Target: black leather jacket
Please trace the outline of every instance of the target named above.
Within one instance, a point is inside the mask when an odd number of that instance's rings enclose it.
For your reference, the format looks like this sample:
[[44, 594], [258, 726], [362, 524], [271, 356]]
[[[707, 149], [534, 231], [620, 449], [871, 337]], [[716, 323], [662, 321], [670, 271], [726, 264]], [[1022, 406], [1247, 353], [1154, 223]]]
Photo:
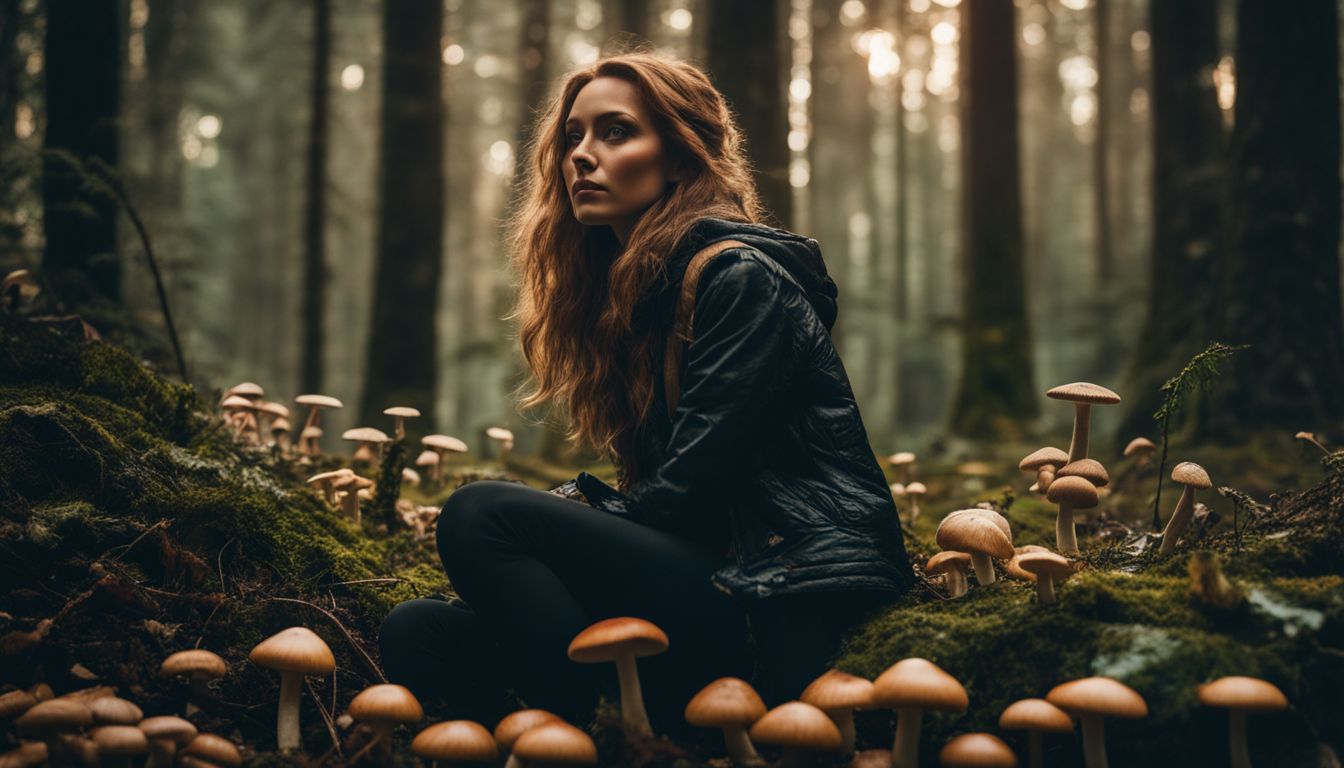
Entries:
[[666, 279], [652, 290], [636, 321], [671, 326], [676, 295], [690, 257], [709, 243], [733, 238], [750, 246], [721, 251], [702, 272], [694, 312], [694, 337], [683, 357], [681, 397], [673, 419], [668, 419], [662, 381], [657, 382], [652, 416], [641, 430], [639, 446], [646, 475], [623, 494], [584, 472], [574, 481], [593, 507], [709, 543], [729, 543], [732, 563], [712, 576], [716, 587], [748, 601], [777, 595], [845, 591], [902, 592], [914, 583], [894, 503], [869, 444], [846, 372], [829, 335], [836, 318], [836, 288], [826, 271], [817, 242], [780, 229], [707, 218], [698, 221], [669, 260]]

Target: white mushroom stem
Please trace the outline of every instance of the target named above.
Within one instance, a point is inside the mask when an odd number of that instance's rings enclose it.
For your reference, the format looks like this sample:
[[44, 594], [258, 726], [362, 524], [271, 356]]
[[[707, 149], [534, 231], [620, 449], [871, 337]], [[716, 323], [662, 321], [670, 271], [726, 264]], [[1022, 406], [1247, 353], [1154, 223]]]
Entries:
[[1069, 452], [1069, 461], [1072, 462], [1087, 458], [1090, 426], [1090, 403], [1078, 402], [1075, 405], [1075, 418], [1072, 437]]
[[299, 715], [299, 700], [303, 674], [296, 672], [281, 671], [281, 688], [277, 719], [277, 739], [278, 749], [282, 752], [296, 751], [301, 747]]
[[944, 573], [945, 583], [948, 589], [950, 597], [955, 598], [964, 595], [967, 591], [967, 582], [965, 572], [960, 568], [952, 568]]
[[1042, 741], [1042, 736], [1041, 732], [1033, 729], [1028, 731], [1029, 768], [1044, 768]]
[[1249, 755], [1246, 731], [1246, 711], [1232, 709], [1229, 714], [1229, 747], [1231, 768], [1252, 768]]
[[404, 417], [400, 416], [395, 416], [394, 439], [397, 440], [401, 440], [405, 438]]
[[837, 709], [835, 710], [827, 710], [826, 713], [837, 726], [842, 736], [842, 754], [846, 756], [853, 754], [855, 750], [855, 725], [852, 709]]
[[911, 525], [914, 525], [918, 518], [920, 513], [920, 510], [918, 502], [918, 494], [911, 496], [910, 505]]
[[1169, 554], [1175, 547], [1178, 540], [1188, 526], [1193, 513], [1195, 492], [1192, 486], [1186, 485], [1184, 490], [1163, 533], [1159, 555]]
[[1043, 465], [1038, 470], [1037, 483], [1039, 491], [1042, 495], [1048, 490], [1049, 486], [1054, 480], [1056, 468], [1051, 465]]
[[652, 729], [645, 708], [635, 658], [632, 654], [625, 653], [617, 657], [616, 662], [619, 681], [623, 725], [629, 732], [644, 736], [652, 736]]
[[762, 761], [748, 737], [746, 728], [742, 726], [727, 726], [723, 728], [726, 751], [734, 766], [749, 766], [760, 765]]
[[894, 740], [892, 754], [892, 768], [918, 768], [918, 749], [922, 719], [922, 709], [899, 709], [897, 719], [897, 727]]
[[358, 492], [357, 488], [352, 486], [341, 499], [341, 503], [342, 511], [354, 521], [357, 525], [361, 523], [361, 512]]
[[1048, 574], [1043, 573], [1036, 575], [1036, 585], [1037, 589], [1038, 603], [1044, 605], [1051, 605], [1057, 602], [1054, 590], [1054, 578]]
[[1064, 554], [1079, 552], [1075, 530], [1072, 506], [1066, 503], [1060, 503], [1056, 523], [1056, 529], [1057, 549]]
[[1105, 750], [1104, 737], [1104, 716], [1096, 714], [1082, 713], [1080, 717], [1083, 737], [1085, 768], [1109, 768]]
[[979, 582], [982, 586], [996, 582], [996, 576], [990, 555], [980, 552], [971, 552], [971, 561]]

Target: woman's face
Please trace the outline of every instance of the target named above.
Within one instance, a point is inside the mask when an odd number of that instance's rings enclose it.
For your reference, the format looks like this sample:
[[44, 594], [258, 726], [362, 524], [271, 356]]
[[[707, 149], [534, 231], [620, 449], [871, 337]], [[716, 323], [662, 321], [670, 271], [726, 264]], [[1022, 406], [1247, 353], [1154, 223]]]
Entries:
[[[610, 225], [621, 244], [625, 242], [639, 216], [664, 193], [671, 179], [661, 141], [639, 93], [629, 81], [611, 77], [597, 77], [580, 90], [566, 118], [566, 148], [562, 165], [565, 184], [576, 219], [586, 225]], [[575, 189], [576, 184], [587, 185], [589, 189]]]

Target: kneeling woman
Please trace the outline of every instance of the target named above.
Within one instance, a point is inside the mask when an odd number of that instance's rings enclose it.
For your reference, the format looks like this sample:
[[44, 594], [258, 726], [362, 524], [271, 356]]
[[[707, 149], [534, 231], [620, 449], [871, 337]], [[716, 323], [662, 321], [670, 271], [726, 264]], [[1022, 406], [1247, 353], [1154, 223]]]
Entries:
[[570, 438], [600, 448], [618, 467], [617, 489], [585, 473], [571, 482], [584, 501], [507, 482], [473, 482], [452, 493], [439, 518], [437, 540], [442, 563], [461, 601], [419, 599], [397, 606], [383, 622], [379, 644], [387, 674], [444, 715], [493, 723], [523, 702], [583, 724], [601, 694], [616, 690], [610, 665], [577, 665], [565, 655], [570, 640], [593, 622], [620, 615], [646, 618], [668, 633], [669, 652], [640, 661], [640, 674], [653, 728], [665, 734], [681, 727], [681, 710], [698, 688], [725, 674], [751, 679], [770, 706], [793, 698], [828, 665], [843, 633], [871, 609], [889, 603], [913, 582], [893, 501], [869, 445], [850, 385], [829, 333], [837, 314], [836, 292], [814, 240], [759, 224], [763, 214], [727, 103], [703, 73], [691, 65], [639, 53], [608, 57], [571, 75], [537, 125], [523, 203], [509, 224], [511, 252], [521, 285], [514, 313], [532, 380], [521, 405], [555, 404], [570, 420]]

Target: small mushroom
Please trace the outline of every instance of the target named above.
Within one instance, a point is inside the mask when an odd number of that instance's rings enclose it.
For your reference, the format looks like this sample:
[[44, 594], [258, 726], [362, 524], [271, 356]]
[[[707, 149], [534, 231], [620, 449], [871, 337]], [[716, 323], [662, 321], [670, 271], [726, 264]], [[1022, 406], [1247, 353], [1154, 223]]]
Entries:
[[999, 727], [1003, 730], [1028, 730], [1028, 751], [1030, 768], [1043, 768], [1042, 732], [1072, 733], [1074, 723], [1067, 713], [1044, 699], [1030, 698], [1014, 702], [1002, 712], [999, 721]]
[[342, 439], [358, 442], [359, 446], [351, 461], [368, 463], [382, 460], [383, 445], [392, 440], [383, 431], [370, 427], [359, 427], [347, 430], [342, 433]]
[[179, 762], [185, 766], [189, 765], [188, 760], [202, 761], [195, 765], [203, 765], [226, 766], [230, 768], [236, 768], [242, 764], [242, 757], [236, 745], [228, 739], [211, 734], [200, 733], [179, 752]]
[[1071, 476], [1081, 477], [1099, 488], [1107, 486], [1110, 481], [1109, 473], [1100, 462], [1090, 458], [1086, 458], [1071, 462], [1058, 469], [1056, 473], [1056, 478]]
[[150, 756], [145, 768], [171, 768], [177, 750], [189, 743], [198, 735], [197, 729], [190, 721], [174, 716], [158, 716], [142, 720], [138, 726], [148, 739]]
[[[295, 402], [299, 405], [308, 407], [309, 411], [304, 425], [306, 436], [308, 428], [320, 427], [320, 410], [325, 409], [339, 409], [343, 408], [342, 402], [336, 398], [318, 394], [308, 394], [295, 397]], [[319, 452], [316, 440], [312, 440], [305, 446], [307, 455], [315, 455]]]
[[0, 766], [7, 768], [34, 768], [47, 765], [49, 761], [49, 749], [46, 743], [41, 741], [20, 741], [17, 747], [9, 751], [0, 754]]
[[991, 510], [970, 509], [955, 511], [942, 520], [936, 532], [936, 542], [942, 549], [969, 553], [977, 578], [982, 586], [994, 583], [996, 576], [991, 558], [1009, 559], [1014, 555], [1010, 533], [1004, 533], [1009, 524], [1001, 516]]
[[[425, 436], [421, 440], [422, 445], [436, 453], [439, 457], [439, 462], [431, 467], [431, 481], [438, 482], [442, 476], [443, 458], [446, 453], [465, 453], [468, 449], [466, 444], [458, 438], [446, 435], [434, 434]], [[417, 460], [417, 466], [421, 461]]]
[[118, 697], [113, 696], [100, 698], [87, 702], [95, 725], [133, 725], [140, 722], [143, 718], [143, 711], [134, 703]]
[[1295, 439], [1303, 440], [1315, 446], [1328, 456], [1331, 452], [1320, 442], [1312, 432], [1300, 431], [1295, 434]]
[[1173, 551], [1178, 540], [1188, 526], [1194, 510], [1195, 490], [1211, 488], [1211, 481], [1206, 471], [1199, 465], [1192, 462], [1181, 462], [1174, 467], [1171, 476], [1173, 480], [1184, 485], [1184, 490], [1163, 532], [1159, 555], [1166, 555]]
[[875, 680], [872, 696], [873, 707], [893, 709], [898, 713], [897, 726], [892, 751], [892, 768], [916, 768], [918, 763], [918, 748], [923, 711], [964, 712], [969, 702], [965, 688], [954, 678], [932, 662], [921, 658], [906, 658], [891, 666]]
[[394, 417], [394, 440], [401, 440], [405, 438], [405, 432], [404, 421], [408, 418], [417, 418], [421, 416], [421, 412], [416, 408], [405, 406], [396, 406], [387, 408], [383, 411], [384, 415], [389, 415]]
[[277, 719], [277, 748], [284, 753], [300, 749], [299, 704], [300, 689], [303, 676], [328, 674], [335, 670], [335, 659], [329, 647], [318, 635], [304, 627], [290, 627], [263, 641], [251, 650], [248, 658], [256, 665], [281, 672], [281, 688]]
[[353, 470], [346, 468], [341, 468], [336, 470], [319, 473], [308, 478], [305, 484], [316, 486], [322, 493], [328, 504], [335, 505], [336, 501], [334, 483], [339, 480], [354, 476]]
[[932, 576], [943, 575], [945, 584], [948, 589], [949, 597], [954, 598], [960, 597], [966, 593], [967, 589], [966, 573], [971, 566], [971, 556], [967, 553], [955, 551], [943, 551], [931, 556], [925, 567], [925, 573]]
[[423, 707], [410, 690], [401, 685], [384, 683], [369, 686], [353, 698], [347, 710], [354, 719], [369, 724], [373, 731], [380, 762], [386, 764], [391, 758], [391, 744], [392, 732], [398, 724], [414, 724], [424, 717]]
[[59, 698], [39, 702], [31, 707], [15, 721], [15, 728], [19, 736], [40, 740], [47, 743], [52, 761], [58, 763], [71, 756], [71, 747], [60, 737], [78, 733], [93, 722], [92, 713], [86, 703], [71, 699]]
[[587, 733], [565, 722], [559, 721], [542, 724], [527, 730], [515, 741], [512, 752], [525, 766], [531, 764], [542, 765], [596, 765], [598, 756], [595, 744]]
[[1046, 396], [1055, 399], [1069, 401], [1075, 403], [1075, 415], [1072, 438], [1068, 455], [1071, 462], [1087, 458], [1090, 426], [1090, 408], [1094, 405], [1106, 405], [1119, 403], [1121, 399], [1116, 393], [1099, 385], [1085, 382], [1078, 382], [1055, 387], [1047, 391]]
[[1069, 462], [1068, 455], [1059, 449], [1047, 446], [1039, 449], [1025, 457], [1019, 462], [1019, 469], [1024, 472], [1036, 472], [1036, 484], [1041, 492], [1047, 491], [1056, 471]]
[[616, 664], [619, 681], [623, 724], [627, 730], [638, 735], [651, 736], [652, 731], [644, 705], [635, 658], [664, 653], [668, 646], [668, 638], [660, 628], [648, 621], [632, 617], [617, 617], [597, 622], [579, 633], [571, 642], [568, 649], [569, 659], [581, 663], [612, 662]]
[[684, 713], [686, 721], [691, 725], [708, 728], [718, 728], [723, 731], [726, 751], [733, 764], [737, 766], [758, 765], [762, 762], [747, 735], [747, 730], [766, 713], [767, 709], [759, 695], [750, 684], [738, 678], [722, 677], [708, 684], [695, 695], [687, 705]]
[[493, 738], [501, 753], [510, 754], [504, 768], [521, 768], [521, 760], [511, 754], [513, 746], [521, 735], [532, 728], [551, 722], [564, 722], [559, 716], [543, 709], [525, 709], [510, 714], [503, 718], [496, 726], [493, 733]]
[[511, 451], [514, 445], [514, 435], [510, 430], [500, 427], [491, 427], [486, 430], [487, 437], [500, 443], [499, 457], [502, 462]]
[[1096, 487], [1082, 476], [1065, 476], [1055, 478], [1047, 492], [1047, 499], [1057, 504], [1056, 538], [1057, 548], [1061, 553], [1077, 553], [1079, 549], [1077, 542], [1073, 514], [1074, 509], [1085, 509], [1097, 506], [1099, 499]]
[[16, 690], [0, 695], [0, 720], [11, 720], [21, 715], [37, 703], [36, 697], [27, 691]]
[[498, 757], [499, 752], [491, 733], [480, 724], [467, 720], [455, 720], [437, 723], [419, 732], [411, 741], [411, 749], [417, 756], [431, 760], [436, 768], [441, 765], [447, 768], [454, 765], [493, 763]]
[[372, 480], [353, 474], [340, 478], [332, 482], [337, 501], [345, 515], [351, 519], [358, 526], [361, 522], [362, 517], [360, 501], [370, 497], [364, 493], [370, 490], [374, 484]]
[[947, 768], [1016, 768], [1017, 763], [1016, 755], [1009, 746], [996, 736], [985, 733], [969, 733], [957, 736], [944, 745], [939, 754], [939, 763]]
[[838, 727], [823, 711], [813, 705], [798, 701], [792, 701], [771, 709], [751, 726], [749, 734], [752, 741], [758, 744], [780, 747], [783, 753], [780, 765], [784, 768], [803, 765], [812, 754], [819, 752], [839, 752], [843, 745], [843, 737]]
[[1116, 680], [1106, 677], [1090, 677], [1063, 683], [1053, 688], [1047, 695], [1046, 700], [1079, 719], [1082, 727], [1085, 763], [1086, 768], [1108, 768], [1104, 740], [1104, 718], [1109, 717], [1138, 718], [1146, 717], [1148, 713], [1146, 702], [1137, 692]]
[[299, 451], [301, 455], [312, 457], [320, 454], [320, 441], [325, 431], [320, 427], [314, 426], [309, 427], [304, 427], [300, 434]]
[[1011, 578], [1033, 582], [1037, 581], [1035, 575], [1022, 569], [1019, 564], [1019, 559], [1023, 554], [1031, 552], [1052, 552], [1048, 547], [1037, 545], [1025, 545], [1015, 548], [1015, 555], [1004, 564], [1005, 573]]
[[886, 458], [896, 472], [899, 483], [908, 481], [912, 474], [913, 466], [917, 456], [912, 452], [904, 451], [894, 453]]
[[1126, 446], [1123, 452], [1124, 457], [1134, 459], [1134, 467], [1143, 467], [1148, 463], [1156, 449], [1156, 445], [1146, 437], [1140, 436], [1131, 440]]
[[1038, 604], [1049, 605], [1056, 603], [1054, 585], [1068, 578], [1073, 572], [1072, 564], [1068, 559], [1051, 552], [1028, 552], [1017, 556], [1018, 566], [1025, 571], [1034, 575], [1037, 588]]
[[1287, 709], [1288, 701], [1280, 689], [1271, 683], [1257, 678], [1242, 676], [1229, 676], [1198, 686], [1196, 693], [1201, 704], [1229, 710], [1229, 740], [1230, 760], [1232, 768], [1251, 768], [1245, 722], [1247, 713], [1278, 711]]
[[914, 481], [905, 486], [905, 495], [910, 498], [910, 520], [912, 527], [918, 519], [920, 513], [919, 502], [919, 498], [927, 492], [927, 488], [922, 482]]
[[121, 765], [130, 768], [135, 764], [135, 758], [147, 754], [149, 750], [148, 740], [143, 731], [132, 725], [105, 725], [93, 729], [90, 735], [96, 745], [103, 765]]
[[821, 709], [835, 722], [841, 733], [843, 741], [841, 751], [845, 756], [854, 753], [855, 737], [854, 711], [868, 708], [871, 704], [873, 683], [865, 678], [846, 673], [836, 669], [829, 669], [814, 681], [803, 691], [800, 700]]

